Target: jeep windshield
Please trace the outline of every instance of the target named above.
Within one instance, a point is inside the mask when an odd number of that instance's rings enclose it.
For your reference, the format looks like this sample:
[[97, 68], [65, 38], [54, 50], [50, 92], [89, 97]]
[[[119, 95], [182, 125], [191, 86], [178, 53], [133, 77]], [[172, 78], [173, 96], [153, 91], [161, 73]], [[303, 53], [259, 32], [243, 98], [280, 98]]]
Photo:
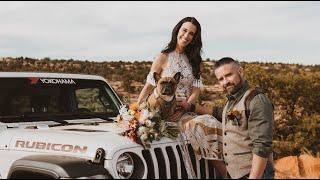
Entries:
[[5, 123], [33, 122], [42, 121], [55, 121], [61, 123], [68, 123], [63, 120], [73, 120], [97, 118], [108, 120], [118, 114], [119, 107], [121, 103], [109, 85], [103, 81], [99, 80], [74, 79], [64, 78], [33, 78], [0, 78], [0, 122]]

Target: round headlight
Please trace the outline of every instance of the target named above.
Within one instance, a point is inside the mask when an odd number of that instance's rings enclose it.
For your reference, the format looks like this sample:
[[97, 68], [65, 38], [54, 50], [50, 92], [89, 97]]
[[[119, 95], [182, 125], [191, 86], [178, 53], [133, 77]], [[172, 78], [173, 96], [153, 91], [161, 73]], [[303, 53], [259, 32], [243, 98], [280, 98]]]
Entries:
[[125, 179], [130, 178], [132, 176], [134, 169], [134, 162], [132, 157], [131, 157], [129, 153], [123, 153], [123, 154], [119, 156], [116, 166], [117, 172], [120, 178]]

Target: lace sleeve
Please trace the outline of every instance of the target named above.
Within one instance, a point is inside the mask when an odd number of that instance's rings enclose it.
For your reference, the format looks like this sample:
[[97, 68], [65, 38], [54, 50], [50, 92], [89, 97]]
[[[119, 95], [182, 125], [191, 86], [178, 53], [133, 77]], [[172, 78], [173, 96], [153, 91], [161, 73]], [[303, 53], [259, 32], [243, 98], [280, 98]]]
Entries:
[[146, 82], [152, 85], [152, 86], [156, 86], [156, 84], [153, 74], [154, 73], [150, 71], [148, 75], [147, 74], [147, 78]]
[[202, 78], [200, 76], [200, 79], [194, 79], [193, 82], [193, 87], [202, 88], [203, 86]]

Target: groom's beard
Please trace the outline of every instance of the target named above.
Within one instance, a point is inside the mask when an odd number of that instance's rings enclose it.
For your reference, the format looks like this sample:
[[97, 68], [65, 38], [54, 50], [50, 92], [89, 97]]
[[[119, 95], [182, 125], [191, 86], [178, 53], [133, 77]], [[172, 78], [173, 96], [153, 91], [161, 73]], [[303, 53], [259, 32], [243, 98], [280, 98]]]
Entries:
[[229, 83], [225, 85], [224, 88], [225, 92], [229, 94], [232, 92], [233, 92], [233, 91], [235, 88], [235, 84], [233, 83]]
[[240, 80], [238, 84], [236, 84], [232, 82], [227, 83], [224, 87], [223, 87], [226, 92], [226, 93], [230, 94], [234, 94], [241, 89], [242, 85], [244, 81], [238, 73], [238, 75]]

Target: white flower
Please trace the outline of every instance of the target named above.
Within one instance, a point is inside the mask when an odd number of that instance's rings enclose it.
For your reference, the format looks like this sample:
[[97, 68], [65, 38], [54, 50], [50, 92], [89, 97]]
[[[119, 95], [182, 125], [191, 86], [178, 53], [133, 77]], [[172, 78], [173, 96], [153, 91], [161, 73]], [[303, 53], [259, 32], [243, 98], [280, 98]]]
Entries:
[[119, 110], [119, 114], [122, 115], [123, 115], [123, 114], [128, 112], [128, 110], [125, 105], [122, 105]]
[[148, 139], [148, 135], [146, 134], [144, 134], [140, 136], [140, 138], [142, 141], [146, 141]]
[[149, 111], [145, 109], [143, 109], [142, 111], [141, 109], [140, 119], [147, 119], [148, 117]]
[[128, 121], [132, 119], [133, 119], [134, 116], [130, 115], [129, 111], [126, 107], [125, 105], [122, 105], [119, 110], [119, 113], [121, 117], [123, 120], [124, 121]]
[[155, 125], [155, 122], [152, 122], [152, 121], [148, 119], [148, 120], [145, 121], [145, 125], [148, 127], [152, 127], [151, 128]]
[[122, 117], [124, 121], [128, 121], [134, 118], [135, 117], [126, 113], [122, 115]]
[[144, 123], [145, 125], [146, 120], [147, 122], [148, 114], [149, 112], [146, 110], [141, 110], [140, 114], [141, 112], [139, 119], [138, 118], [139, 124], [143, 125]]
[[138, 131], [139, 135], [143, 135], [143, 134], [147, 133], [148, 130], [149, 129], [143, 126], [142, 126], [140, 127], [139, 127]]

